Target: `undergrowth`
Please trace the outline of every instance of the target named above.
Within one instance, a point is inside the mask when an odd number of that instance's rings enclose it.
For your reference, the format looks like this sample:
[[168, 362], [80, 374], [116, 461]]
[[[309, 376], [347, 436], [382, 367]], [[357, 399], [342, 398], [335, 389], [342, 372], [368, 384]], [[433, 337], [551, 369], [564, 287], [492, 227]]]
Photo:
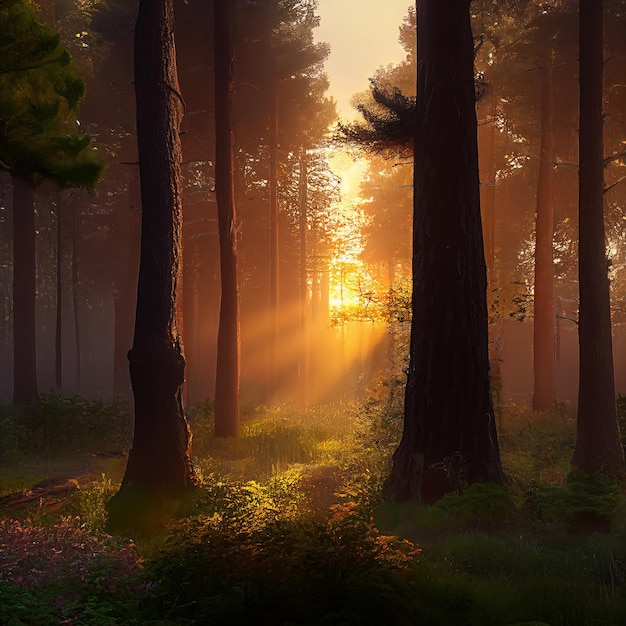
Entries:
[[[33, 556], [13, 559], [9, 576], [0, 585], [0, 624], [7, 615], [16, 624], [289, 624], [510, 626], [523, 623], [543, 623], [552, 626], [626, 624], [626, 506], [621, 489], [601, 475], [589, 476], [569, 469], [573, 439], [573, 420], [565, 411], [535, 416], [514, 406], [502, 415], [500, 443], [509, 485], [474, 485], [431, 506], [383, 501], [380, 490], [402, 427], [400, 398], [390, 386], [380, 385], [365, 404], [340, 403], [303, 410], [286, 406], [258, 409], [244, 417], [240, 439], [215, 439], [212, 434], [212, 408], [209, 402], [189, 411], [194, 437], [194, 459], [200, 485], [169, 529], [159, 537], [135, 538], [141, 548], [106, 537], [105, 501], [118, 487], [107, 475], [65, 499], [59, 510], [66, 522], [43, 517], [3, 522], [14, 530], [11, 541]], [[24, 583], [31, 568], [55, 574], [38, 579], [36, 590]], [[69, 451], [82, 439], [93, 442], [93, 435], [77, 433], [58, 445]], [[83, 545], [83, 565], [71, 565], [78, 546]], [[69, 545], [55, 543], [68, 527]], [[57, 555], [50, 562], [42, 558], [43, 553]], [[71, 572], [80, 573], [80, 584]]]

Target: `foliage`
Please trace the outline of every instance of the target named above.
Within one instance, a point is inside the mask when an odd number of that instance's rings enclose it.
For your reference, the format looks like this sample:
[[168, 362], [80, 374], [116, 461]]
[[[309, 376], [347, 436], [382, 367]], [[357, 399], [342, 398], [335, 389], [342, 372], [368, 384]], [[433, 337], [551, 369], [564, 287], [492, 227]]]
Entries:
[[563, 480], [569, 470], [575, 439], [575, 421], [567, 406], [560, 404], [551, 412], [534, 412], [517, 405], [510, 405], [504, 411], [500, 421], [498, 435], [504, 469], [509, 481], [516, 490], [524, 491], [533, 480], [557, 484]]
[[375, 79], [370, 79], [370, 87], [373, 104], [357, 103], [357, 108], [364, 118], [365, 123], [343, 123], [339, 125], [339, 134], [336, 140], [349, 145], [356, 145], [367, 153], [376, 155], [395, 156], [410, 158], [413, 154], [413, 139], [415, 134], [416, 100], [415, 96], [406, 96], [398, 87], [389, 89], [382, 85]]
[[569, 472], [564, 487], [537, 483], [533, 483], [526, 495], [526, 507], [542, 521], [564, 524], [570, 532], [587, 532], [597, 530], [609, 530], [611, 519], [617, 511], [619, 491], [616, 485], [600, 473], [590, 475], [576, 469]]
[[0, 69], [0, 167], [34, 183], [46, 178], [53, 180], [61, 187], [74, 185], [92, 188], [103, 167], [90, 143], [92, 138], [80, 132], [76, 116], [84, 94], [84, 85], [68, 53], [59, 42], [59, 36], [52, 28], [36, 21], [32, 7], [22, 0], [11, 0], [4, 3], [0, 11], [0, 55], [3, 65]]
[[[475, 485], [430, 507], [381, 501], [381, 482], [401, 428], [401, 400], [380, 383], [366, 405], [337, 404], [300, 411], [286, 406], [249, 412], [244, 420], [247, 443], [212, 439], [210, 404], [192, 410], [193, 427], [210, 459], [198, 459], [203, 469], [199, 488], [164, 536], [140, 538], [143, 560], [134, 542], [91, 532], [103, 525], [104, 501], [114, 487], [106, 476], [68, 496], [59, 519], [43, 505], [28, 521], [5, 520], [0, 527], [0, 622], [6, 614], [17, 624], [75, 623], [80, 624], [256, 623], [263, 624], [392, 624], [496, 626], [540, 621], [552, 625], [622, 624], [626, 615], [626, 548], [623, 531], [626, 509], [617, 489], [603, 477], [573, 473], [565, 480], [553, 472], [555, 449], [569, 438], [574, 425], [563, 410], [532, 420], [519, 409], [504, 411], [504, 452], [516, 481], [512, 486]], [[611, 528], [587, 527], [584, 535], [563, 532], [579, 514], [591, 511], [611, 520]], [[534, 467], [517, 468], [527, 460], [511, 453], [516, 446], [527, 446], [527, 454], [537, 456]], [[305, 450], [314, 455], [313, 463], [287, 462]], [[79, 400], [48, 399], [58, 410]], [[257, 464], [251, 457], [255, 452], [264, 458]], [[551, 475], [553, 484], [540, 481]]]
[[191, 518], [172, 535], [163, 552], [153, 560], [149, 568], [149, 577], [159, 581], [152, 594], [151, 619], [161, 615], [172, 621], [199, 621], [210, 624], [254, 621], [260, 624], [295, 623], [315, 623], [319, 620], [357, 621], [364, 624], [378, 624], [387, 619], [392, 623], [403, 623], [409, 616], [408, 582], [412, 576], [409, 565], [417, 550], [411, 543], [380, 535], [373, 525], [368, 511], [353, 502], [334, 506], [329, 518], [321, 523], [304, 518], [294, 519], [288, 507], [272, 504], [270, 516], [264, 499], [267, 494], [257, 485], [247, 485], [252, 497], [231, 501], [227, 514], [217, 513]]
[[132, 414], [130, 406], [124, 400], [116, 399], [106, 402], [75, 396], [68, 397], [57, 394], [43, 394], [28, 408], [5, 407], [0, 415], [0, 462], [11, 462], [35, 456], [51, 458], [77, 452], [102, 453], [120, 452], [129, 449], [132, 434]]
[[242, 416], [241, 436], [236, 439], [215, 438], [213, 434], [213, 405], [209, 402], [198, 405], [190, 411], [189, 419], [193, 433], [193, 453], [199, 467], [210, 472], [230, 473], [239, 477], [257, 478], [279, 472], [287, 468], [290, 464], [327, 462], [333, 457], [346, 455], [346, 450], [343, 444], [354, 426], [354, 407], [345, 403], [338, 403], [298, 410], [285, 406], [263, 407]]
[[69, 504], [69, 508], [75, 510], [77, 516], [80, 520], [83, 527], [94, 533], [105, 531], [107, 523], [106, 504], [117, 490], [117, 486], [112, 483], [111, 479], [106, 476], [106, 474], [102, 474], [100, 480], [92, 483], [83, 488], [80, 488], [70, 496]]

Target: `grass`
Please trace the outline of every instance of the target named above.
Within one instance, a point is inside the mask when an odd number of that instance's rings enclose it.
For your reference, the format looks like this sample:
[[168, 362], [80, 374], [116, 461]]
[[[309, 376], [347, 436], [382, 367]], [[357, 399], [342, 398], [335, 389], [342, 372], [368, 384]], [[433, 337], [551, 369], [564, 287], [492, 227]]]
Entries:
[[[62, 500], [54, 511], [26, 510], [6, 518], [2, 555], [13, 558], [11, 579], [0, 580], [0, 608], [16, 624], [72, 623], [77, 624], [350, 624], [507, 626], [536, 623], [558, 626], [626, 624], [626, 502], [621, 489], [600, 476], [584, 476], [569, 470], [574, 434], [574, 420], [563, 410], [537, 416], [513, 406], [503, 413], [499, 443], [510, 484], [505, 487], [481, 484], [448, 496], [432, 507], [383, 501], [380, 495], [388, 461], [401, 432], [399, 407], [376, 399], [361, 405], [342, 403], [302, 410], [287, 406], [258, 408], [244, 416], [240, 439], [215, 439], [212, 435], [212, 408], [207, 402], [191, 411], [195, 461], [201, 485], [168, 530], [156, 537], [135, 538], [138, 544], [104, 534], [104, 502], [116, 489], [122, 474], [100, 473], [93, 482]], [[58, 444], [65, 454], [52, 460], [71, 463], [71, 451], [82, 448], [92, 451], [102, 444], [97, 427]], [[76, 424], [84, 424], [86, 403], [54, 400], [54, 406]], [[15, 574], [32, 568], [54, 573], [34, 590], [17, 582]], [[31, 444], [25, 449], [13, 444], [12, 452], [23, 464], [33, 462]], [[4, 489], [27, 485], [30, 480], [16, 472], [5, 478]], [[46, 562], [37, 546], [48, 546], [54, 558]], [[4, 423], [24, 424], [5, 411]], [[94, 405], [96, 422], [104, 414], [102, 406]], [[90, 546], [84, 553], [67, 546]], [[81, 570], [82, 582], [70, 574]]]

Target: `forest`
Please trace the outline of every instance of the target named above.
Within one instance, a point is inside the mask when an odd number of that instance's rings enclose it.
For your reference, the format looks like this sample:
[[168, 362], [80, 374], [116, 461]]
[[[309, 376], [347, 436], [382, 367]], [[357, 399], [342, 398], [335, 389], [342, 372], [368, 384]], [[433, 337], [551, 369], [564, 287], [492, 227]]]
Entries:
[[[370, 40], [381, 60], [343, 113], [329, 68], [337, 41], [323, 41], [317, 29], [351, 43], [363, 19], [329, 10], [355, 4], [339, 0], [0, 0], [0, 625], [150, 625], [618, 626], [626, 623], [626, 4], [625, 0], [408, 0], [393, 41]], [[385, 1], [363, 0], [363, 12], [391, 10]], [[341, 16], [341, 30], [324, 30], [324, 20]], [[385, 49], [399, 44], [402, 56], [391, 63]], [[348, 65], [356, 74], [360, 51], [355, 46]]]

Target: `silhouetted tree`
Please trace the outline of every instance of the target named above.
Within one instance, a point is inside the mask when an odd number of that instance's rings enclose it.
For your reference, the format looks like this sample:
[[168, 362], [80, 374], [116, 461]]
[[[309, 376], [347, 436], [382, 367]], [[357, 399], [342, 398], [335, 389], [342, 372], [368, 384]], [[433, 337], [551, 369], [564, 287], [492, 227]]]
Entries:
[[616, 474], [624, 471], [624, 453], [621, 443], [616, 413], [609, 286], [607, 271], [604, 216], [603, 88], [603, 0], [580, 0], [579, 50], [580, 110], [579, 136], [579, 331], [580, 369], [576, 444], [572, 464], [589, 473], [605, 470]]
[[416, 3], [418, 30], [417, 120], [414, 141], [413, 294], [409, 369], [406, 389], [403, 437], [393, 457], [392, 471], [387, 483], [387, 493], [399, 499], [415, 499], [431, 503], [464, 483], [503, 482], [489, 382], [486, 292], [486, 273], [481, 230], [473, 59], [473, 45], [468, 0], [420, 0]]
[[59, 42], [59, 35], [54, 29], [38, 22], [30, 4], [22, 0], [7, 0], [0, 9], [0, 155], [0, 167], [11, 173], [13, 180], [14, 271], [13, 290], [14, 352], [14, 386], [13, 401], [17, 404], [29, 403], [37, 396], [35, 329], [36, 276], [34, 187], [44, 179], [53, 180], [59, 187], [82, 186], [92, 188], [103, 169], [90, 144], [92, 138], [80, 132], [76, 116], [86, 88], [67, 51]]
[[141, 0], [134, 34], [137, 131], [140, 166], [142, 213], [141, 251], [134, 342], [129, 357], [135, 412], [134, 438], [124, 478], [119, 491], [109, 503], [110, 523], [114, 528], [149, 522], [151, 516], [179, 496], [195, 482], [189, 453], [190, 435], [182, 405], [182, 391], [185, 363], [176, 322], [176, 301], [181, 255], [182, 210], [179, 183], [181, 155], [179, 129], [183, 106], [178, 84], [175, 55], [172, 0]]

